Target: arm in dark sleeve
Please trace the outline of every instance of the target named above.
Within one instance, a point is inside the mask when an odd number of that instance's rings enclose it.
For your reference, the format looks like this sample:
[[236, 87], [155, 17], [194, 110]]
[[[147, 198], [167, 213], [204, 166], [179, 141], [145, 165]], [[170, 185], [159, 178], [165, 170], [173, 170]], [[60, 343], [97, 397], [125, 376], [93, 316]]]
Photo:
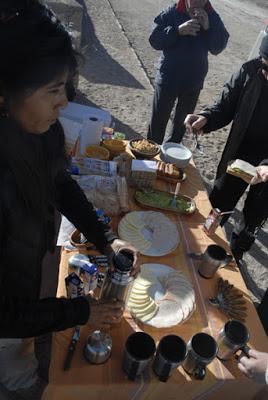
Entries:
[[82, 297], [74, 299], [50, 298], [34, 301], [35, 300], [20, 299], [12, 297], [0, 296], [0, 309], [1, 313], [0, 324], [0, 338], [15, 338], [32, 337], [51, 332], [64, 330], [79, 325], [83, 325], [88, 321], [90, 313], [90, 309], [88, 301]]
[[[14, 338], [31, 337], [51, 332], [62, 330], [79, 325], [85, 324], [89, 320], [90, 310], [88, 301], [82, 297], [75, 300], [51, 298], [39, 300], [32, 300], [13, 297], [5, 295], [5, 291], [1, 286], [1, 279], [0, 282], [0, 338]], [[5, 218], [2, 205], [2, 200], [0, 195], [0, 257], [3, 243], [5, 229]], [[12, 291], [12, 282], [11, 289]]]
[[118, 237], [111, 231], [109, 226], [99, 221], [91, 203], [87, 199], [85, 195], [77, 183], [75, 182], [67, 171], [61, 171], [56, 178], [56, 200], [58, 209], [79, 231], [83, 233], [87, 240], [95, 244], [98, 249], [102, 252], [109, 242], [111, 242]]
[[208, 121], [204, 128], [204, 133], [209, 132], [217, 130], [229, 124], [233, 120], [244, 85], [244, 72], [242, 67], [237, 73], [233, 74], [231, 78], [224, 86], [221, 94], [218, 99], [213, 106], [205, 108], [200, 114], [206, 117]]
[[214, 11], [209, 15], [209, 29], [205, 32], [205, 36], [207, 43], [207, 47], [211, 54], [216, 55], [220, 53], [224, 50], [227, 45], [229, 37], [229, 34], [224, 25], [219, 15]]
[[172, 15], [174, 12], [174, 7], [169, 7], [167, 10], [163, 11], [155, 18], [154, 23], [154, 27], [150, 36], [149, 41], [152, 47], [156, 50], [165, 50], [175, 45], [179, 39], [178, 26], [174, 26], [172, 23], [173, 21]]

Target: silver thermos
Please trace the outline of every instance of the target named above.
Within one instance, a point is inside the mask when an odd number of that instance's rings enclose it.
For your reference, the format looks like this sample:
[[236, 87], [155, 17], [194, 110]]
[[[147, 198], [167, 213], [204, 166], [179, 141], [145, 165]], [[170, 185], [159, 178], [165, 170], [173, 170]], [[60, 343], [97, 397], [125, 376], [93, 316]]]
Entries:
[[111, 354], [112, 345], [112, 341], [111, 336], [99, 330], [96, 330], [89, 336], [85, 345], [84, 350], [84, 355], [87, 360], [91, 363], [96, 364], [102, 364], [108, 360]]
[[114, 254], [113, 258], [114, 270], [112, 271], [108, 271], [103, 284], [100, 296], [100, 298], [107, 299], [114, 299], [122, 301], [126, 304], [128, 297], [134, 278], [130, 275], [132, 270], [133, 262], [133, 254], [127, 251], [123, 250]]

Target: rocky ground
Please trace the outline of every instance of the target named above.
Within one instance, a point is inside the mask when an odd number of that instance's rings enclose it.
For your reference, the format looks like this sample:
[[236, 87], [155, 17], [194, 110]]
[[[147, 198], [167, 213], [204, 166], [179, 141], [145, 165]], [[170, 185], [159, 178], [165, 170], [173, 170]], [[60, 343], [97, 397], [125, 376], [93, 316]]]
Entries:
[[[115, 122], [116, 130], [124, 132], [130, 137], [146, 134], [147, 126], [150, 116], [155, 66], [159, 54], [150, 48], [147, 40], [153, 19], [163, 7], [171, 3], [167, 0], [138, 0], [134, 2], [130, 0], [78, 0], [84, 7], [84, 15], [82, 37], [85, 59], [80, 81], [78, 101], [109, 110], [113, 116]], [[256, 0], [252, 2], [233, 0], [212, 0], [213, 4], [222, 17], [231, 36], [227, 49], [219, 57], [210, 57], [210, 69], [197, 109], [201, 109], [212, 102], [214, 97], [220, 92], [223, 83], [230, 75], [235, 70], [246, 60], [253, 45], [268, 16], [267, 7], [267, 0]], [[248, 255], [246, 255], [242, 271], [254, 301], [259, 301], [267, 286], [268, 278], [267, 252], [268, 238], [267, 231], [264, 227], [258, 240]], [[211, 188], [219, 158], [228, 134], [228, 128], [224, 129], [201, 139], [205, 149], [205, 155], [195, 154], [194, 158], [208, 190]], [[229, 236], [233, 223], [232, 219], [226, 228]], [[239, 214], [240, 204], [237, 210], [235, 217]]]

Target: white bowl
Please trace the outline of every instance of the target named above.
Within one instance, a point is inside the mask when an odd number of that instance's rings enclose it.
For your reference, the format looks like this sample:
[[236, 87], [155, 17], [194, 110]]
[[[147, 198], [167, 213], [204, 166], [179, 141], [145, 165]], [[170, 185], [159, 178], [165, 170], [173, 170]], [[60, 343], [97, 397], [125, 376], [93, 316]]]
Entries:
[[189, 163], [192, 156], [192, 153], [188, 148], [181, 144], [171, 142], [167, 142], [161, 146], [161, 159], [165, 162], [175, 164], [178, 168], [183, 169], [187, 167]]

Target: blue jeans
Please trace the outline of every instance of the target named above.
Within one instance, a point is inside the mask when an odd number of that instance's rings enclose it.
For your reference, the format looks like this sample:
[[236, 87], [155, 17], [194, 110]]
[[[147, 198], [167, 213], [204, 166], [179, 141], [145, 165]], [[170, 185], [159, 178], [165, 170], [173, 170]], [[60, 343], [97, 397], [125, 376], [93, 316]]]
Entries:
[[176, 107], [171, 131], [168, 135], [166, 141], [180, 143], [184, 135], [185, 131], [184, 121], [188, 113], [193, 113], [200, 93], [201, 88], [197, 88], [185, 90], [178, 90], [177, 88], [165, 85], [156, 84], [155, 88], [151, 120], [148, 131], [147, 138], [153, 140], [158, 144], [162, 144], [164, 140], [167, 124], [171, 114], [174, 105], [177, 100]]

